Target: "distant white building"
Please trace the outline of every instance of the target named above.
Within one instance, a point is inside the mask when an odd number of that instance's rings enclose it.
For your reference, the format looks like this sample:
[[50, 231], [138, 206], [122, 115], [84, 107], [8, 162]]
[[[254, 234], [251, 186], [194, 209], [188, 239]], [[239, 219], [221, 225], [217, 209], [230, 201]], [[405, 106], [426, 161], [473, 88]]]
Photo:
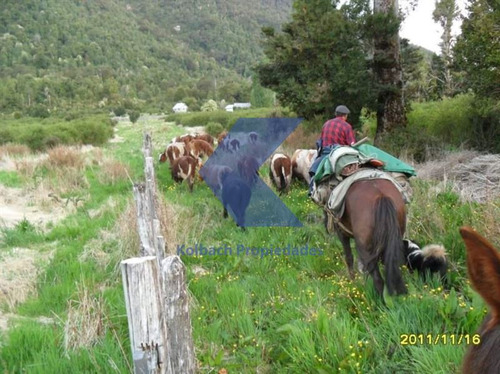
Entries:
[[176, 103], [172, 109], [175, 113], [186, 113], [188, 108], [186, 104], [181, 102], [177, 103]]
[[225, 110], [228, 112], [233, 112], [233, 108], [234, 109], [232, 104], [227, 105], [225, 106]]
[[233, 105], [233, 109], [249, 109], [251, 107], [251, 103], [234, 103]]

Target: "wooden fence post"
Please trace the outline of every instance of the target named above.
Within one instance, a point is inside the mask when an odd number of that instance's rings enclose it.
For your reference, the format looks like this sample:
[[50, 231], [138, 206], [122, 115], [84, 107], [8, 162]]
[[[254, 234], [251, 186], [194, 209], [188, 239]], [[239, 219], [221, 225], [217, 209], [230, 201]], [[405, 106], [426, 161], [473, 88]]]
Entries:
[[192, 337], [192, 330], [189, 310], [188, 295], [186, 285], [185, 267], [179, 256], [175, 255], [171, 255], [164, 259], [162, 263], [161, 269], [163, 277], [163, 296], [165, 299], [165, 312], [167, 328], [167, 339], [172, 350], [170, 357], [172, 364], [172, 369], [174, 373], [184, 373], [188, 374], [195, 373], [196, 369], [196, 365]]
[[196, 367], [193, 344], [184, 264], [178, 256], [170, 256], [164, 259], [165, 243], [157, 213], [157, 194], [153, 160], [151, 156], [152, 143], [149, 134], [145, 134], [143, 150], [145, 161], [145, 184], [134, 184], [133, 191], [137, 207], [137, 224], [140, 240], [140, 253], [142, 257], [121, 261], [122, 274], [133, 357], [135, 374], [160, 374], [195, 373]]
[[131, 345], [134, 361], [135, 373], [158, 374], [173, 374], [170, 356], [171, 349], [168, 345], [166, 321], [164, 317], [165, 306], [162, 294], [162, 287], [157, 259], [154, 255], [125, 260], [121, 262], [121, 266], [129, 329]]

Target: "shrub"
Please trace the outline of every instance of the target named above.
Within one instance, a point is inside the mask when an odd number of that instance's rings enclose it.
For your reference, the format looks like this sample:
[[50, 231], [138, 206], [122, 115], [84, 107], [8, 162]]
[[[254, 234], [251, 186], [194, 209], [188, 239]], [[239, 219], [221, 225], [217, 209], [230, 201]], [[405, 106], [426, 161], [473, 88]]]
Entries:
[[206, 112], [213, 112], [218, 110], [219, 109], [217, 103], [212, 99], [210, 99], [202, 105], [201, 110], [201, 111]]
[[130, 111], [129, 114], [129, 118], [132, 123], [136, 123], [140, 116], [140, 112], [138, 111]]
[[211, 135], [214, 136], [216, 136], [221, 133], [224, 129], [224, 128], [220, 123], [216, 122], [209, 122], [205, 127], [206, 132]]
[[44, 118], [48, 118], [50, 116], [50, 112], [49, 111], [46, 107], [39, 105], [35, 106], [30, 107], [27, 111], [27, 114], [32, 117]]
[[446, 148], [446, 144], [440, 139], [416, 128], [417, 127], [405, 127], [407, 128], [391, 133], [387, 134], [378, 141], [377, 147], [397, 157], [406, 156], [403, 158], [411, 158], [417, 162], [422, 162], [439, 157]]
[[474, 100], [473, 107], [471, 111], [471, 121], [470, 130], [465, 133], [468, 134], [467, 138], [472, 147], [476, 148], [481, 151], [486, 151], [496, 153], [500, 153], [500, 103], [494, 100], [478, 98]]
[[115, 115], [116, 116], [120, 117], [125, 115], [126, 114], [126, 110], [125, 107], [121, 106], [116, 108], [113, 111]]
[[451, 144], [455, 146], [460, 146], [470, 132], [470, 115], [472, 108], [474, 97], [471, 95], [459, 95], [453, 98], [446, 98], [440, 101], [436, 101], [421, 103], [412, 103], [412, 109], [408, 114], [408, 126], [415, 129], [426, 133], [430, 136], [436, 137], [447, 143]]
[[27, 118], [5, 121], [3, 127], [0, 131], [0, 144], [11, 143], [17, 143], [26, 145], [32, 150], [39, 151], [59, 145], [84, 144], [100, 145], [105, 143], [113, 134], [112, 122], [107, 116], [102, 115], [82, 115], [76, 120], [72, 120], [68, 121], [63, 118], [59, 119], [52, 117], [50, 119], [42, 120]]
[[110, 121], [108, 119], [100, 118], [99, 119], [93, 118], [77, 121], [73, 124], [78, 131], [78, 136], [77, 143], [84, 144], [101, 145], [107, 142], [108, 139], [112, 137], [113, 131]]

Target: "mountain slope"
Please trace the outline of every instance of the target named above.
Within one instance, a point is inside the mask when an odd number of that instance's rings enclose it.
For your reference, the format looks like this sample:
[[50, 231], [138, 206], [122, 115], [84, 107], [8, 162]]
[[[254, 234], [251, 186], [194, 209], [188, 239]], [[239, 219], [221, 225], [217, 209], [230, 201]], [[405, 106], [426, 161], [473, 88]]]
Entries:
[[207, 0], [203, 1], [117, 0], [27, 0], [20, 2], [13, 0], [4, 0], [0, 16], [0, 111], [21, 110], [36, 104], [51, 107], [72, 105], [79, 103], [94, 105], [101, 101], [112, 103], [138, 99], [159, 104], [187, 98], [199, 102], [214, 95], [229, 100], [244, 96], [249, 84], [244, 78], [250, 76], [252, 66], [263, 57], [259, 42], [261, 26], [277, 26], [286, 21], [291, 9], [291, 0]]

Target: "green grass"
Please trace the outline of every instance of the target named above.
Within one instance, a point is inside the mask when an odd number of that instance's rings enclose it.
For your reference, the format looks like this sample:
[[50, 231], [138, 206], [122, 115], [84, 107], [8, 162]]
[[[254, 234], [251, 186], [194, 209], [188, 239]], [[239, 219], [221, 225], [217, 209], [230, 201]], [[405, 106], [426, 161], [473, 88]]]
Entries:
[[[197, 360], [202, 373], [217, 372], [224, 367], [231, 373], [450, 373], [459, 372], [466, 344], [402, 344], [402, 334], [474, 334], [485, 313], [484, 303], [466, 281], [464, 246], [457, 229], [463, 224], [492, 229], [498, 228], [492, 206], [462, 203], [451, 191], [433, 193], [430, 184], [414, 180], [414, 198], [409, 207], [408, 236], [423, 243], [443, 243], [447, 247], [452, 265], [449, 272], [452, 290], [445, 290], [436, 279], [425, 284], [415, 275], [402, 270], [410, 292], [406, 296], [389, 298], [385, 307], [375, 294], [371, 279], [359, 274], [354, 280], [349, 279], [339, 241], [324, 231], [321, 211], [309, 201], [304, 184], [294, 183], [290, 194], [281, 199], [304, 224], [302, 228], [251, 227], [244, 231], [237, 228], [231, 218], [222, 219], [222, 206], [205, 184], [197, 179], [192, 195], [185, 184], [173, 184], [167, 164], [158, 164], [156, 156], [170, 139], [185, 130], [173, 124], [158, 120], [139, 120], [135, 125], [119, 124], [116, 133], [126, 141], [105, 145], [104, 154], [129, 165], [132, 182], [143, 179], [142, 131], [146, 130], [152, 133], [157, 181], [164, 203], [173, 209], [172, 225], [176, 224], [175, 233], [168, 244], [175, 249], [177, 245], [231, 246], [234, 252], [226, 256], [181, 256], [187, 268], [191, 318]], [[45, 266], [39, 278], [36, 294], [11, 312], [25, 317], [0, 336], [0, 366], [5, 372], [52, 373], [93, 373], [128, 372], [132, 362], [119, 262], [131, 256], [122, 248], [126, 245], [116, 232], [116, 223], [122, 218], [132, 196], [131, 181], [127, 179], [111, 184], [98, 181], [99, 165], [92, 165], [83, 171], [89, 186], [79, 193], [90, 196], [75, 212], [44, 233], [26, 220], [9, 230], [3, 229], [0, 251], [19, 246], [46, 251], [48, 247], [55, 248], [52, 260]], [[64, 353], [64, 325], [68, 318], [69, 300], [79, 301], [82, 287], [94, 298], [102, 300], [105, 320], [103, 333], [93, 345]], [[275, 246], [319, 247], [323, 254], [315, 256], [255, 256], [235, 253], [238, 244], [252, 247]], [[41, 315], [55, 318], [55, 324], [43, 325], [34, 320]], [[99, 251], [101, 257], [85, 256], [90, 250]], [[127, 229], [136, 230], [132, 217]], [[11, 178], [0, 175], [0, 181]], [[50, 178], [48, 171], [41, 177]]]
[[22, 182], [20, 177], [18, 173], [17, 172], [7, 171], [0, 171], [0, 184], [4, 185], [4, 186], [13, 188], [17, 188], [22, 186]]

